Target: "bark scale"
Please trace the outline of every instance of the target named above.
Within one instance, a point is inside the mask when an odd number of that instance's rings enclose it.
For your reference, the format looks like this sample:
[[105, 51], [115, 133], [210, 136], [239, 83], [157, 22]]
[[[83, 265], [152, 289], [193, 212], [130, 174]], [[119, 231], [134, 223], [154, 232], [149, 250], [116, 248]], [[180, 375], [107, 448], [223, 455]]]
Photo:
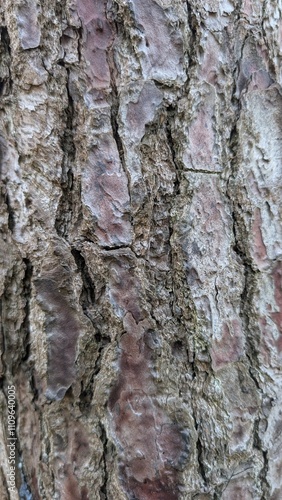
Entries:
[[[63, 0], [4, 0], [0, 8], [0, 81], [1, 253], [0, 284], [2, 325], [0, 341], [1, 355], [0, 498], [83, 500], [281, 499], [282, 495], [281, 416], [282, 296], [281, 159], [282, 155], [281, 86], [281, 6], [279, 1], [184, 0]], [[15, 386], [16, 489], [11, 492], [11, 453], [8, 423], [10, 386]]]

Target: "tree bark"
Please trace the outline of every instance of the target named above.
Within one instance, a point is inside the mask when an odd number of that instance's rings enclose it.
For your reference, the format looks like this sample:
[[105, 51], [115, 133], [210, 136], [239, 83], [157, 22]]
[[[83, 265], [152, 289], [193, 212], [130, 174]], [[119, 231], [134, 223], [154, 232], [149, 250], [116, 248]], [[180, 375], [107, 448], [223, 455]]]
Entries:
[[282, 279], [281, 176], [282, 169], [281, 8], [280, 1], [184, 0], [3, 0], [0, 7], [1, 44], [0, 77], [1, 256], [0, 281], [2, 327], [0, 341], [1, 356], [0, 499], [95, 500], [169, 500], [198, 499], [249, 500], [282, 498], [282, 462], [281, 445]]

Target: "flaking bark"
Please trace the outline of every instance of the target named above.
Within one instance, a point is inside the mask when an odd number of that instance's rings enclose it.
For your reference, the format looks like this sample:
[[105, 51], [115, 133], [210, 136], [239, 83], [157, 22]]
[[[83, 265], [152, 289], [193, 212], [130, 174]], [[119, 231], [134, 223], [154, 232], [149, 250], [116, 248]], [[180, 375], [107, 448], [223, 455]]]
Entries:
[[[4, 0], [0, 6], [0, 109], [1, 239], [0, 294], [1, 298], [0, 377], [0, 495], [1, 499], [92, 500], [209, 500], [277, 500], [282, 498], [281, 412], [282, 294], [281, 160], [282, 156], [281, 83], [281, 6], [278, 1], [184, 0], [63, 0]], [[16, 389], [16, 432], [17, 442], [16, 493], [9, 492], [9, 469], [7, 389], [12, 384]]]

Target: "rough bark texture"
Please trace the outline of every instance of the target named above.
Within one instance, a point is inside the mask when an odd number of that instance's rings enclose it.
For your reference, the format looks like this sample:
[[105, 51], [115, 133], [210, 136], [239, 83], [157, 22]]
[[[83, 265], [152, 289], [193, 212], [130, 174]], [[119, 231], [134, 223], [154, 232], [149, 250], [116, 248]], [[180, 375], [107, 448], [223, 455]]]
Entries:
[[[1, 354], [0, 499], [97, 500], [173, 500], [194, 499], [253, 500], [282, 498], [282, 396], [281, 392], [282, 332], [282, 238], [281, 217], [282, 183], [281, 0], [129, 0], [2, 0], [0, 7], [1, 43], [0, 47], [1, 249], [0, 285], [2, 324], [0, 342]], [[8, 493], [7, 389], [12, 383], [16, 387], [17, 485], [19, 493]]]

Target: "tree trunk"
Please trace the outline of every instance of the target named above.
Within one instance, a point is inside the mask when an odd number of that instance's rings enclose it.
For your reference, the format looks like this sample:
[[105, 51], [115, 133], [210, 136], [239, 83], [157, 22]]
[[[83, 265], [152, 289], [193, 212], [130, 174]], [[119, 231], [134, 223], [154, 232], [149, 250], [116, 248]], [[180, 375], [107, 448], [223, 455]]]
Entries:
[[282, 498], [281, 375], [282, 349], [282, 238], [281, 217], [282, 181], [281, 4], [276, 0], [195, 0], [188, 2], [181, 0], [3, 0], [0, 9], [1, 37], [0, 85], [1, 209], [1, 354], [0, 499], [95, 500], [169, 500], [198, 499], [249, 500]]

